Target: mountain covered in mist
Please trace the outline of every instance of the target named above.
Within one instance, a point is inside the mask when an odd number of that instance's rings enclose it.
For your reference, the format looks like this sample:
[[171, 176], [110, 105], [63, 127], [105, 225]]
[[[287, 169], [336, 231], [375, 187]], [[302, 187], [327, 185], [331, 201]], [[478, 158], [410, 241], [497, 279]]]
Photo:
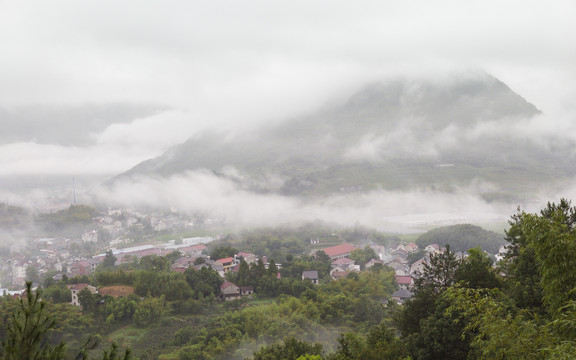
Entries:
[[275, 192], [290, 195], [319, 195], [337, 192], [366, 191], [377, 189], [394, 189], [426, 188], [449, 191], [455, 187], [481, 183], [485, 197], [521, 196], [525, 192], [532, 191], [540, 184], [569, 178], [574, 173], [566, 150], [574, 147], [569, 143], [544, 144], [533, 140], [527, 128], [540, 111], [497, 79], [487, 74], [474, 72], [440, 79], [399, 79], [369, 84], [339, 104], [327, 106], [311, 114], [279, 123], [268, 124], [255, 129], [232, 133], [207, 133], [196, 135], [157, 158], [143, 162], [115, 179], [144, 175], [166, 176], [202, 169], [233, 180], [252, 191]]

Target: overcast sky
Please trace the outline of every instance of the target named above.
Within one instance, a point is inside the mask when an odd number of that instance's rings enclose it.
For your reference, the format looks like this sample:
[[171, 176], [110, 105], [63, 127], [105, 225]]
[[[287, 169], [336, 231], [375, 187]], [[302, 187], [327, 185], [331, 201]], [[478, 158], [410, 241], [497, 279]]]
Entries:
[[[573, 130], [569, 125], [576, 117], [576, 1], [564, 1], [397, 1], [201, 1], [179, 0], [155, 1], [129, 0], [68, 1], [58, 0], [18, 1], [0, 0], [0, 109], [15, 109], [29, 105], [72, 106], [113, 103], [149, 104], [170, 109], [89, 130], [90, 143], [73, 145], [58, 140], [41, 142], [32, 136], [0, 145], [0, 176], [49, 173], [66, 174], [116, 174], [185, 140], [196, 131], [211, 126], [243, 126], [281, 119], [312, 110], [337, 97], [349, 94], [364, 83], [399, 74], [432, 75], [463, 69], [482, 69], [502, 80], [515, 91], [549, 115], [564, 121], [562, 131]], [[40, 130], [53, 126], [53, 117], [33, 123]]]

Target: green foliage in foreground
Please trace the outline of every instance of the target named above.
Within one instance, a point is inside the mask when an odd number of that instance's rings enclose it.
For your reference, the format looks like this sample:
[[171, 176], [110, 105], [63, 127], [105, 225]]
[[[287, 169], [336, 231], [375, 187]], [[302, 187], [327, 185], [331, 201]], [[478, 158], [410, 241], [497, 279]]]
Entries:
[[31, 283], [28, 283], [26, 299], [21, 299], [18, 307], [13, 316], [6, 335], [0, 350], [0, 358], [8, 360], [27, 359], [44, 359], [49, 360], [63, 359], [65, 354], [64, 344], [60, 343], [54, 346], [45, 342], [44, 338], [51, 329], [55, 327], [55, 322], [53, 318], [49, 317], [46, 311], [45, 303], [41, 301], [38, 293], [31, 290]]
[[322, 355], [322, 344], [310, 344], [304, 341], [300, 341], [294, 338], [287, 338], [283, 344], [274, 344], [262, 348], [254, 353], [253, 360], [298, 360], [301, 356], [312, 355]]
[[[8, 327], [0, 349], [0, 358], [7, 360], [63, 360], [67, 358], [65, 343], [61, 341], [56, 344], [50, 344], [49, 339], [50, 332], [56, 327], [56, 319], [47, 311], [46, 302], [42, 301], [40, 292], [32, 290], [31, 282], [27, 282], [26, 298], [20, 299]], [[103, 352], [101, 360], [114, 360], [118, 359], [129, 360], [131, 351], [126, 350], [123, 355], [119, 354], [117, 346], [113, 345], [111, 349]], [[89, 360], [88, 351], [96, 345], [93, 341], [88, 341], [74, 358], [80, 360]]]
[[272, 343], [290, 337], [323, 343], [327, 343], [343, 332], [352, 330], [362, 332], [380, 323], [386, 316], [386, 310], [381, 304], [395, 289], [394, 272], [381, 270], [363, 272], [353, 277], [318, 286], [311, 286], [298, 298], [286, 295], [278, 296], [274, 302], [255, 305], [241, 301], [226, 303], [230, 310], [214, 318], [196, 331], [183, 329], [176, 337], [172, 345], [179, 347], [173, 353], [162, 355], [160, 359], [243, 359], [252, 355], [252, 351], [263, 343]]
[[416, 284], [415, 295], [395, 318], [411, 356], [416, 360], [435, 359], [504, 359], [509, 360], [532, 359], [575, 359], [576, 349], [576, 208], [571, 206], [569, 201], [562, 199], [559, 204], [550, 203], [538, 214], [519, 213], [513, 216], [506, 237], [510, 244], [505, 261], [499, 266], [497, 275], [491, 267], [489, 260], [479, 251], [471, 251], [467, 260], [458, 262], [448, 252], [433, 258]]
[[406, 350], [404, 346], [396, 337], [394, 333], [383, 324], [371, 326], [365, 337], [351, 332], [349, 332], [341, 335], [338, 340], [338, 347], [336, 351], [330, 354], [324, 354], [323, 345], [316, 343], [312, 344], [292, 338], [285, 339], [283, 344], [278, 343], [262, 347], [254, 353], [252, 360], [301, 360], [305, 359], [326, 360], [391, 360], [402, 359], [406, 357]]

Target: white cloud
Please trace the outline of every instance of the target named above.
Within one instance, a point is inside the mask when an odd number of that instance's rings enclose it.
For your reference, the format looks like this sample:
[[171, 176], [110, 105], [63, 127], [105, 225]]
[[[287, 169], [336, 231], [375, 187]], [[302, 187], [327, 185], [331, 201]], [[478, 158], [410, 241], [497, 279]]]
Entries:
[[[0, 14], [0, 41], [3, 45], [3, 65], [0, 69], [0, 96], [7, 102], [150, 101], [188, 107], [211, 109], [224, 103], [232, 114], [259, 114], [250, 110], [256, 103], [288, 112], [294, 103], [300, 108], [312, 100], [316, 103], [325, 99], [324, 93], [353, 79], [374, 77], [383, 73], [428, 71], [438, 67], [483, 67], [497, 75], [537, 103], [547, 103], [574, 93], [576, 49], [568, 35], [576, 32], [573, 16], [576, 5], [568, 0], [543, 3], [519, 1], [502, 2], [490, 0], [472, 4], [453, 0], [400, 2], [384, 1], [362, 1], [353, 3], [293, 1], [281, 4], [259, 1], [206, 3], [197, 1], [169, 1], [158, 3], [99, 1], [76, 2], [59, 0], [51, 2], [3, 2]], [[554, 96], [541, 87], [541, 81], [562, 83], [564, 88], [554, 87]]]
[[93, 135], [96, 139], [98, 144], [102, 145], [123, 146], [131, 148], [136, 148], [149, 149], [147, 153], [158, 153], [176, 144], [183, 142], [193, 135], [199, 130], [198, 125], [194, 120], [193, 114], [184, 111], [176, 110], [170, 110], [148, 117], [136, 119], [129, 123], [117, 124], [113, 124], [107, 127], [103, 132]]
[[243, 226], [273, 225], [292, 222], [304, 222], [318, 219], [336, 222], [346, 225], [362, 224], [372, 226], [381, 226], [387, 223], [402, 224], [406, 225], [410, 215], [422, 214], [419, 221], [452, 221], [498, 219], [503, 220], [508, 214], [509, 206], [500, 204], [488, 204], [478, 196], [480, 192], [491, 189], [491, 185], [481, 182], [474, 182], [467, 187], [458, 189], [450, 193], [437, 192], [427, 189], [418, 189], [410, 191], [372, 191], [374, 192], [331, 196], [326, 198], [305, 200], [273, 194], [257, 194], [244, 190], [238, 183], [219, 177], [207, 171], [195, 171], [166, 178], [154, 177], [142, 177], [118, 181], [111, 187], [103, 187], [96, 190], [93, 194], [96, 199], [105, 203], [127, 206], [142, 206], [160, 208], [175, 207], [183, 211], [194, 212], [198, 211], [224, 218], [231, 224]]

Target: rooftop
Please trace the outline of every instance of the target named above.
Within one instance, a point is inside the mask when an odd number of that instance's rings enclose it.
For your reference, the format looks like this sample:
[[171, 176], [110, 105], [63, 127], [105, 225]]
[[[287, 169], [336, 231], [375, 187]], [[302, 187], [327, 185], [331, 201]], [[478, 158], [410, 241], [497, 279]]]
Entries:
[[350, 253], [351, 251], [355, 249], [354, 245], [348, 243], [344, 243], [346, 244], [343, 244], [323, 249], [323, 250], [328, 256], [332, 257]]
[[315, 270], [311, 271], [303, 271], [302, 275], [303, 279], [318, 279], [318, 272]]

